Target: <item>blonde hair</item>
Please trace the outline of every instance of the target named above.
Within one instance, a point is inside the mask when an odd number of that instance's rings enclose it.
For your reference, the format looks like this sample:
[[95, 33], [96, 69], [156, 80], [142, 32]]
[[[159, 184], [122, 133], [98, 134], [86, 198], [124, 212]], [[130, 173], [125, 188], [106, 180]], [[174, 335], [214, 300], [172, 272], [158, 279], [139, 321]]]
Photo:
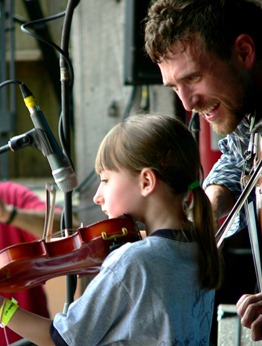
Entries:
[[[151, 168], [159, 178], [169, 186], [172, 192], [176, 194], [187, 193], [189, 185], [199, 178], [199, 174], [201, 166], [198, 146], [191, 133], [181, 120], [173, 116], [154, 114], [130, 116], [125, 121], [118, 124], [106, 135], [101, 144], [98, 151], [95, 164], [95, 168], [98, 174], [105, 169], [117, 171], [121, 168], [127, 169], [134, 174], [138, 174], [145, 167]], [[215, 225], [211, 205], [209, 200], [201, 186], [194, 188], [192, 192], [194, 197], [194, 201], [192, 209], [192, 217], [196, 238], [200, 248], [200, 276], [203, 287], [210, 289], [215, 289], [219, 287], [221, 282], [221, 263], [214, 236], [215, 232]]]

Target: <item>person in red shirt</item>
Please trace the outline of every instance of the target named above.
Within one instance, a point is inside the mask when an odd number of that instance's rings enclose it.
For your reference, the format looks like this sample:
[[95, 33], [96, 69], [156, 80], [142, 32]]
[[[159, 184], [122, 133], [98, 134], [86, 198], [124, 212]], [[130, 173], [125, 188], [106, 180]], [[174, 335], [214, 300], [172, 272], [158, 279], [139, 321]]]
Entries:
[[[30, 242], [42, 237], [44, 227], [46, 208], [46, 203], [33, 193], [31, 190], [24, 186], [10, 181], [0, 182], [0, 251], [12, 245], [24, 242]], [[18, 300], [23, 308], [30, 311], [45, 317], [49, 317], [47, 298], [43, 286], [36, 287], [13, 293], [0, 293], [6, 298], [11, 299], [11, 296]], [[21, 337], [9, 329], [5, 329], [0, 328], [0, 345], [2, 346], [10, 344], [21, 339]], [[61, 209], [56, 207], [54, 218], [53, 230], [57, 232], [60, 228]]]

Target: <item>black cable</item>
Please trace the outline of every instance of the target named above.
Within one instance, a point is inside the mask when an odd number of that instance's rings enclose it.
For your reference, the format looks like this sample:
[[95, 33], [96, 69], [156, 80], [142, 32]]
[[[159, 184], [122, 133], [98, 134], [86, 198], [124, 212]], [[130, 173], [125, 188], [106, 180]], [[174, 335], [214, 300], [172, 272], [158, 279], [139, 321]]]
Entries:
[[128, 103], [124, 113], [123, 115], [123, 119], [125, 119], [129, 116], [134, 103], [137, 91], [137, 86], [135, 86], [137, 85], [133, 86], [131, 95]]
[[1, 88], [9, 84], [22, 84], [22, 82], [18, 80], [7, 80], [5, 81], [0, 83], [0, 88]]
[[[189, 123], [188, 127], [196, 141], [199, 147], [199, 141], [200, 125], [199, 114], [195, 112], [193, 112], [190, 120]], [[202, 186], [204, 179], [204, 170], [202, 164], [200, 167], [200, 180]]]
[[55, 42], [45, 40], [43, 37], [27, 29], [27, 27], [33, 27], [41, 24], [47, 21], [55, 20], [56, 19], [62, 17], [60, 16], [65, 16], [65, 12], [62, 12], [62, 13], [55, 15], [50, 16], [36, 20], [32, 21], [30, 21], [21, 25], [21, 30], [25, 33], [33, 37], [38, 40], [39, 40], [52, 47], [60, 53], [63, 57], [67, 63], [69, 69], [70, 77], [71, 82], [73, 83], [74, 78], [73, 67], [71, 62], [67, 54], [64, 50], [54, 43]]
[[188, 126], [190, 131], [191, 131], [197, 143], [199, 144], [199, 139], [200, 125], [199, 114], [195, 112], [193, 112]]

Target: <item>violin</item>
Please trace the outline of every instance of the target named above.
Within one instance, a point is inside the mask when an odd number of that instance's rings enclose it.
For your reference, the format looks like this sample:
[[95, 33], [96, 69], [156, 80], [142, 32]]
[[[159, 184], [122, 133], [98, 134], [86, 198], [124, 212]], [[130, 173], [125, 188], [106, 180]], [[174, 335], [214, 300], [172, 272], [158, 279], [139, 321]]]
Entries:
[[[217, 247], [219, 248], [222, 244], [227, 232], [232, 225], [235, 218], [243, 206], [245, 207], [245, 213], [247, 221], [249, 235], [254, 265], [257, 281], [257, 285], [260, 292], [262, 291], [262, 253], [261, 255], [262, 231], [262, 176], [261, 178], [262, 170], [262, 128], [260, 123], [259, 131], [252, 134], [249, 145], [251, 166], [249, 173], [243, 172], [241, 179], [241, 183], [243, 188], [242, 192], [228, 216], [216, 234]], [[249, 194], [255, 190], [255, 201], [248, 201]]]
[[54, 238], [50, 241], [40, 240], [16, 244], [8, 247], [0, 251], [0, 292], [12, 293], [17, 291], [34, 287], [43, 284], [49, 279], [65, 275], [77, 274], [79, 276], [97, 274], [103, 261], [111, 251], [127, 242], [134, 242], [141, 239], [140, 231], [132, 218], [126, 215], [98, 222], [85, 227], [81, 227], [75, 230], [72, 234], [58, 239]]

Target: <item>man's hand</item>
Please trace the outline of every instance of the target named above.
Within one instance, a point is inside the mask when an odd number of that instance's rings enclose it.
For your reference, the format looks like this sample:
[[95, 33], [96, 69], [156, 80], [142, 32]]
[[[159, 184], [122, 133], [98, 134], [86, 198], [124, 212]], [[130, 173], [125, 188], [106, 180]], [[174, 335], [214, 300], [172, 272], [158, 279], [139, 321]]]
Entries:
[[237, 312], [241, 319], [241, 323], [243, 326], [251, 329], [251, 336], [253, 341], [257, 341], [262, 340], [262, 292], [257, 294], [246, 294], [241, 297], [237, 303]]

